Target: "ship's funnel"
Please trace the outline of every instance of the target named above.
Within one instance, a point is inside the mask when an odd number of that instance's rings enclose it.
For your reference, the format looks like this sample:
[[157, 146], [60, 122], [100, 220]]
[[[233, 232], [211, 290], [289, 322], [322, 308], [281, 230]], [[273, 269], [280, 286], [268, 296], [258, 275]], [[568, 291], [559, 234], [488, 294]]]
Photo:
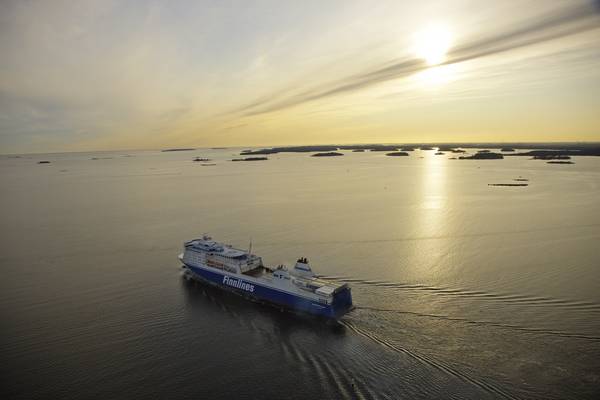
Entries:
[[315, 276], [310, 267], [307, 259], [305, 258], [301, 258], [299, 259], [298, 259], [294, 267], [294, 274], [298, 276], [305, 277], [313, 277]]

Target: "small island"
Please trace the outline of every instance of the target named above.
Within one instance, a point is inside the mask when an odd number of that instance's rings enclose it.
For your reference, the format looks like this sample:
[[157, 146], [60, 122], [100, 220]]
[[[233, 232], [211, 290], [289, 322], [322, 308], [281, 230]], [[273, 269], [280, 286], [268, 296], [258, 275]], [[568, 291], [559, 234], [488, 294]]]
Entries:
[[567, 161], [553, 160], [551, 161], [547, 161], [548, 164], [574, 164], [574, 162], [572, 161]]
[[453, 146], [445, 145], [439, 145], [437, 149], [438, 152], [447, 152], [455, 150]]
[[490, 152], [479, 152], [475, 154], [470, 156], [462, 156], [458, 158], [461, 160], [485, 160], [498, 159], [502, 159], [504, 158], [502, 154]]
[[365, 149], [353, 149], [352, 152], [365, 152]]
[[452, 149], [451, 152], [454, 153], [466, 153], [466, 151], [462, 149]]
[[568, 155], [552, 154], [544, 154], [540, 155], [534, 155], [532, 159], [537, 160], [569, 160], [572, 158]]
[[386, 156], [395, 156], [393, 157], [400, 156], [406, 156], [410, 155], [406, 152], [398, 151], [394, 151], [396, 152], [391, 152], [386, 154]]
[[444, 155], [445, 153], [441, 151], [439, 151], [434, 154], [436, 155]]
[[530, 156], [536, 159], [546, 159], [544, 160], [558, 159], [562, 156], [600, 156], [600, 147], [596, 143], [588, 145], [574, 145], [555, 148], [551, 146], [545, 146], [547, 150], [534, 150], [523, 152], [517, 152], [513, 154], [507, 154], [511, 156]]
[[172, 149], [165, 149], [160, 151], [163, 152], [168, 152], [185, 151], [190, 151], [197, 150], [194, 148], [174, 148]]
[[230, 161], [261, 161], [268, 160], [268, 158], [266, 157], [247, 157], [245, 158], [241, 158], [233, 159]]
[[50, 161], [44, 160], [40, 161], [38, 161], [38, 164], [50, 164]]
[[240, 153], [240, 155], [263, 155], [274, 154], [284, 152], [313, 152], [318, 151], [322, 152], [338, 150], [339, 146], [327, 145], [315, 145], [313, 146], [302, 146], [280, 147], [267, 148], [263, 149], [253, 150], [249, 151], [245, 150]]
[[392, 151], [396, 151], [398, 150], [398, 146], [380, 145], [375, 145], [371, 147], [370, 146], [370, 151], [375, 152]]
[[494, 183], [492, 184], [488, 184], [488, 186], [495, 186], [512, 187], [521, 187], [528, 186], [528, 184], [526, 183]]
[[195, 157], [193, 160], [195, 162], [206, 162], [211, 161], [210, 159], [206, 158]]
[[311, 155], [311, 157], [328, 157], [343, 156], [343, 154], [338, 152], [323, 152], [319, 153], [316, 153]]

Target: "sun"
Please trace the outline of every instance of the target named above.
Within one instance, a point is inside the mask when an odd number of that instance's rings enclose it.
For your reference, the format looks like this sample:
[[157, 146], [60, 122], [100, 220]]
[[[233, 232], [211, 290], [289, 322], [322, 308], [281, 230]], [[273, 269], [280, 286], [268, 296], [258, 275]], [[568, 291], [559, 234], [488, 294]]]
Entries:
[[447, 26], [439, 24], [431, 24], [415, 34], [414, 45], [414, 50], [417, 56], [425, 61], [430, 66], [438, 65], [444, 62], [448, 51], [452, 43], [452, 35], [450, 30]]

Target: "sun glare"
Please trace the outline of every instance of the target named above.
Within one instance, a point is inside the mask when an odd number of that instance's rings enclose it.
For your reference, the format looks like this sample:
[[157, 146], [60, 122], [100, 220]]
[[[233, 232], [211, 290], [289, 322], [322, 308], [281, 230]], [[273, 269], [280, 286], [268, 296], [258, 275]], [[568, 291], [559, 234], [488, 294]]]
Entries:
[[414, 48], [418, 57], [424, 59], [428, 65], [432, 66], [440, 64], [446, 60], [446, 55], [451, 45], [452, 39], [452, 35], [449, 29], [443, 25], [433, 25], [433, 24], [426, 27], [415, 35]]
[[417, 73], [413, 76], [413, 80], [419, 83], [421, 87], [428, 88], [436, 88], [454, 81], [458, 79], [460, 71], [459, 65], [439, 65], [437, 66], [433, 66]]

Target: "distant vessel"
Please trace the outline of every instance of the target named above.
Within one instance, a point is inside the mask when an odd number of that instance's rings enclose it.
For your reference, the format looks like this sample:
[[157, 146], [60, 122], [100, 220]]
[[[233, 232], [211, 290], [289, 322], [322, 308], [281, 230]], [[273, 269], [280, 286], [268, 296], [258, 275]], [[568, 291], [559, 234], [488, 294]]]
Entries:
[[214, 241], [207, 235], [184, 243], [184, 252], [178, 256], [183, 264], [183, 276], [189, 280], [199, 280], [236, 293], [256, 301], [273, 304], [278, 307], [334, 319], [338, 319], [352, 309], [352, 301], [351, 290], [347, 284], [336, 284], [317, 278], [312, 271], [306, 258], [300, 258], [291, 270], [282, 265], [275, 268], [269, 268], [263, 265], [262, 259], [248, 251], [237, 249], [225, 244]]

